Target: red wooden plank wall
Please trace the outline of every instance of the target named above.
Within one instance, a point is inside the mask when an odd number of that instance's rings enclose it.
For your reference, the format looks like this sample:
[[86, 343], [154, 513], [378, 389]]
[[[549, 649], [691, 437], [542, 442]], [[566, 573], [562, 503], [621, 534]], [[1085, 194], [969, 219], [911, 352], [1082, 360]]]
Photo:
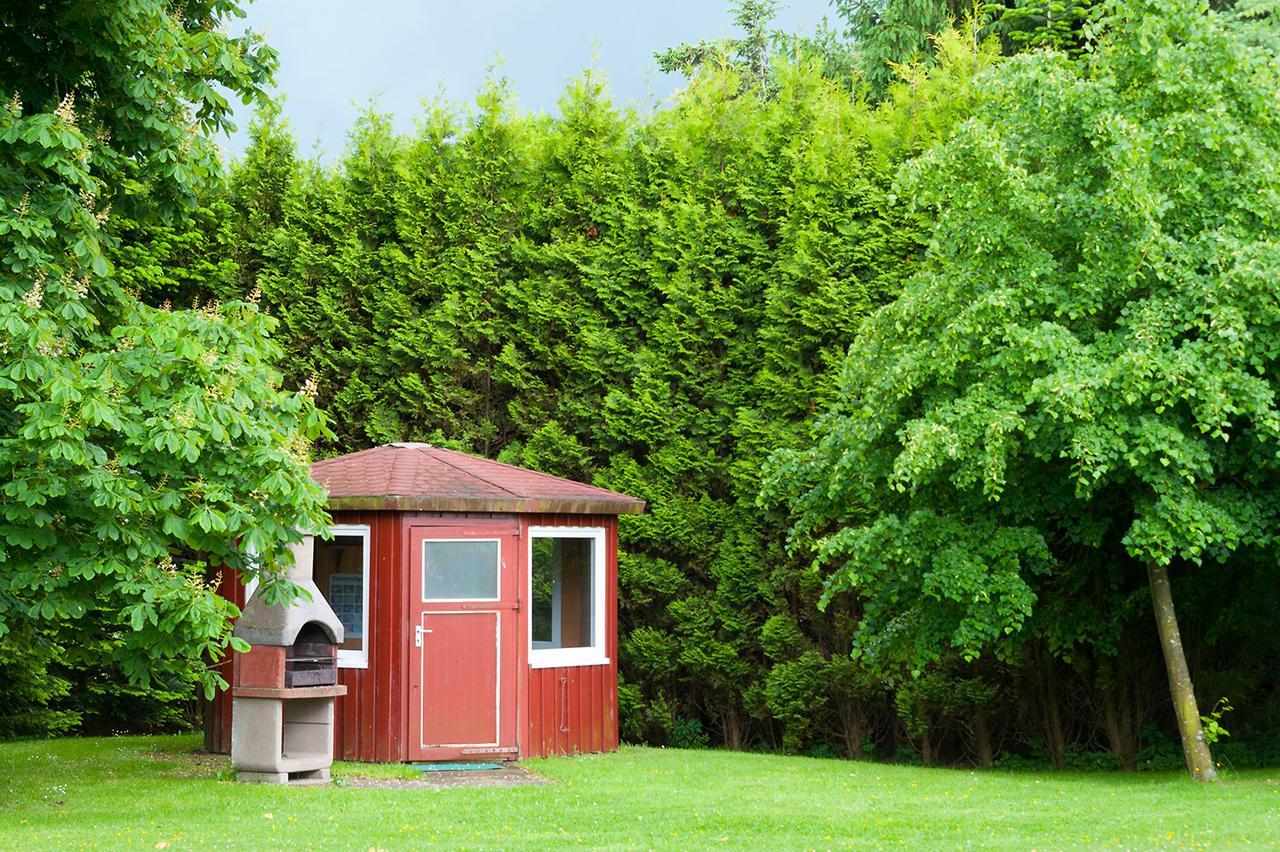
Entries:
[[[406, 759], [406, 725], [404, 653], [406, 648], [405, 617], [407, 610], [407, 566], [400, 564], [401, 532], [399, 512], [334, 512], [333, 519], [336, 524], [361, 524], [370, 527], [370, 563], [368, 669], [339, 668], [339, 683], [347, 686], [348, 694], [335, 700], [335, 755], [337, 759], [371, 761], [401, 761]], [[213, 753], [230, 753], [232, 697], [224, 691], [205, 705], [205, 746]], [[233, 579], [231, 571], [223, 571], [219, 592], [243, 608], [245, 588]], [[231, 661], [219, 665], [224, 678], [233, 683]]]
[[[204, 702], [204, 734], [206, 750], [212, 753], [229, 754], [231, 747], [231, 717], [232, 703], [230, 693], [218, 692], [212, 700]], [[218, 570], [217, 592], [243, 609], [244, 603], [244, 587], [238, 580], [237, 574], [234, 570], [223, 567]], [[216, 664], [215, 668], [228, 684], [234, 683], [233, 668], [234, 660], [227, 658]]]
[[617, 518], [611, 516], [554, 515], [531, 515], [523, 518], [526, 534], [529, 526], [585, 526], [605, 528], [606, 640], [607, 665], [557, 668], [528, 668], [527, 711], [527, 733], [522, 748], [522, 756], [535, 756], [612, 751], [618, 746], [617, 673]]
[[339, 668], [339, 683], [347, 686], [347, 694], [335, 700], [335, 759], [367, 761], [400, 761], [405, 759], [404, 657], [407, 574], [401, 562], [400, 517], [397, 512], [333, 512], [334, 523], [368, 525], [371, 535], [370, 548], [369, 633], [366, 637], [368, 668]]

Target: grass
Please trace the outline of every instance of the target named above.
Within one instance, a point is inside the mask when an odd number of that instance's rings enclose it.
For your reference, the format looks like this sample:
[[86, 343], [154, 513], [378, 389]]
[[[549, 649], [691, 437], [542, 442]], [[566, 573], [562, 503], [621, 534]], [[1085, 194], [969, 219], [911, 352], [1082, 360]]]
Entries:
[[[1174, 774], [1041, 773], [934, 769], [742, 753], [626, 748], [619, 754], [529, 761], [528, 768], [558, 783], [541, 787], [430, 790], [344, 787], [290, 789], [232, 783], [225, 758], [195, 754], [197, 738], [186, 736], [30, 741], [0, 745], [0, 848], [262, 848], [286, 846], [313, 848], [415, 848], [432, 842], [453, 847], [533, 848], [550, 846], [827, 848], [856, 846], [1159, 847], [1280, 845], [1280, 770], [1241, 772], [1214, 786], [1195, 785]], [[403, 776], [406, 768], [338, 764], [335, 775]]]
[[[340, 761], [335, 761], [331, 769], [331, 775], [340, 785], [343, 779], [351, 777], [361, 777], [388, 780], [409, 780], [421, 778], [422, 772], [407, 764], [389, 763], [363, 763]], [[224, 774], [229, 779], [233, 774], [228, 766]]]

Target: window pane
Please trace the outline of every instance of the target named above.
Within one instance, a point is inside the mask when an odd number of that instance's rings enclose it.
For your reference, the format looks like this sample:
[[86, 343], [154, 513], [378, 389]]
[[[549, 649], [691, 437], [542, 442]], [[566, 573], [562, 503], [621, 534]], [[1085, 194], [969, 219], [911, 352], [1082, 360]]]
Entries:
[[498, 598], [498, 567], [499, 543], [495, 541], [429, 541], [424, 541], [423, 578], [423, 594], [425, 600], [490, 600]]
[[342, 649], [359, 651], [364, 649], [363, 625], [365, 600], [364, 579], [364, 537], [339, 535], [328, 541], [318, 538], [314, 539], [314, 581], [342, 624], [344, 633]]
[[577, 538], [535, 537], [532, 543], [532, 636], [534, 649], [591, 647], [593, 639], [593, 538]]

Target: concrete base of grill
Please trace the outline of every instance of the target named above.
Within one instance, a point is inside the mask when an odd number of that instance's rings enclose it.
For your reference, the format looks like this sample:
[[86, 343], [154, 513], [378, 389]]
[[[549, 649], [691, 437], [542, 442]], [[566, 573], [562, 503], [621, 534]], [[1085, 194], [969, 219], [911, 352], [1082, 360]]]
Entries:
[[302, 786], [325, 785], [330, 783], [330, 772], [327, 768], [303, 772], [267, 772], [237, 771], [236, 780], [240, 782], [289, 785], [294, 786]]
[[322, 697], [284, 699], [233, 697], [232, 763], [238, 779], [263, 783], [293, 783], [294, 779], [323, 783], [327, 781], [332, 758], [334, 698], [331, 694]]

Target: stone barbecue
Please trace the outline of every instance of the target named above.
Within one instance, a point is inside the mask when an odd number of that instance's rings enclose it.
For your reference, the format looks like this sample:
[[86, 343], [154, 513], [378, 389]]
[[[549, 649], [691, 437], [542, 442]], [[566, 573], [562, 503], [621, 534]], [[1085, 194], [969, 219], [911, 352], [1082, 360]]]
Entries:
[[346, 693], [346, 687], [337, 684], [337, 647], [343, 640], [343, 626], [312, 579], [314, 539], [309, 536], [292, 548], [295, 562], [288, 576], [304, 592], [286, 606], [267, 606], [264, 594], [251, 597], [233, 633], [251, 644], [251, 651], [239, 655], [233, 688], [232, 764], [240, 781], [286, 784], [327, 783], [333, 755], [335, 697]]

